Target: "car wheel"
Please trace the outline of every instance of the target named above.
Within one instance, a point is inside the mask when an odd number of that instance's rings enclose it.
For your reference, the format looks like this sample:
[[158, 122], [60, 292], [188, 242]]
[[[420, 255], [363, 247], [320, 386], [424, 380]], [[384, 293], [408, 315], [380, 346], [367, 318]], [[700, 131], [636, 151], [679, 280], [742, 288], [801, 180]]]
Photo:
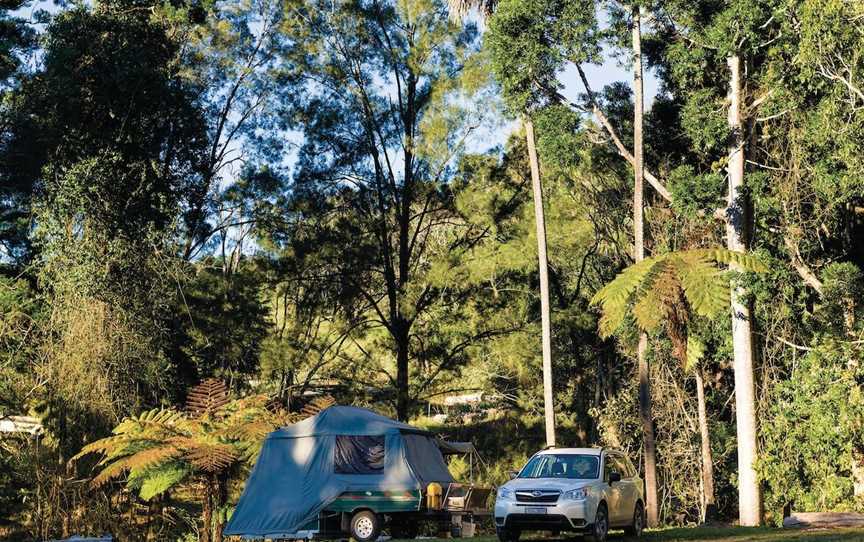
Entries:
[[645, 516], [643, 504], [641, 502], [637, 502], [635, 508], [632, 523], [630, 526], [625, 527], [625, 534], [632, 537], [640, 537], [644, 528], [645, 522]]
[[521, 536], [521, 532], [519, 530], [509, 529], [501, 527], [496, 527], [496, 531], [497, 537], [500, 542], [518, 542]]
[[351, 536], [357, 542], [374, 542], [380, 536], [380, 521], [377, 515], [370, 511], [361, 511], [353, 515], [351, 522]]
[[606, 542], [609, 528], [608, 512], [605, 503], [601, 503], [598, 507], [595, 516], [594, 521], [588, 534], [587, 540], [591, 542]]

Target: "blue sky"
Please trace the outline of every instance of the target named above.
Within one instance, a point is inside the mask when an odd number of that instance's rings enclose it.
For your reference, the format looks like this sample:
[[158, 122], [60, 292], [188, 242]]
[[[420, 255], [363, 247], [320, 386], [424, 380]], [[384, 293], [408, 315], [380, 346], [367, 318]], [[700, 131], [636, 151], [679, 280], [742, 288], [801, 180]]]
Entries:
[[[593, 89], [598, 91], [607, 85], [616, 82], [623, 82], [632, 85], [632, 73], [627, 66], [622, 67], [617, 59], [607, 55], [601, 65], [583, 65], [584, 70]], [[516, 125], [499, 119], [480, 129], [466, 143], [468, 152], [482, 152], [503, 144]], [[571, 101], [576, 101], [578, 97], [584, 90], [575, 66], [570, 66], [560, 73], [560, 80], [563, 86], [562, 94]], [[36, 0], [26, 5], [15, 14], [25, 18], [32, 18], [33, 13], [38, 10], [45, 10], [51, 13], [57, 13], [61, 8], [52, 0]], [[645, 72], [645, 96], [646, 108], [649, 108], [658, 90], [658, 80], [651, 72]], [[484, 25], [480, 22], [481, 30]]]

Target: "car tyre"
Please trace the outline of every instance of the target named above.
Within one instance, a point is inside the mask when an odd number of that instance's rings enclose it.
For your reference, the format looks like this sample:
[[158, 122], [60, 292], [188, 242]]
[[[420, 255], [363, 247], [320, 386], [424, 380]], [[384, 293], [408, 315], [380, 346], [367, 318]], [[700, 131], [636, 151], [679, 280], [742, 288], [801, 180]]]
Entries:
[[632, 524], [624, 529], [626, 535], [633, 537], [640, 537], [644, 528], [645, 522], [645, 514], [643, 505], [641, 502], [637, 502], [634, 512]]
[[496, 527], [496, 531], [497, 537], [500, 542], [518, 542], [521, 536], [521, 531], [502, 527]]
[[594, 520], [588, 533], [586, 539], [591, 542], [606, 542], [609, 529], [608, 511], [605, 503], [600, 503], [597, 509]]
[[381, 530], [381, 523], [379, 517], [373, 512], [367, 510], [358, 512], [353, 515], [351, 522], [351, 536], [357, 542], [374, 542], [379, 537]]

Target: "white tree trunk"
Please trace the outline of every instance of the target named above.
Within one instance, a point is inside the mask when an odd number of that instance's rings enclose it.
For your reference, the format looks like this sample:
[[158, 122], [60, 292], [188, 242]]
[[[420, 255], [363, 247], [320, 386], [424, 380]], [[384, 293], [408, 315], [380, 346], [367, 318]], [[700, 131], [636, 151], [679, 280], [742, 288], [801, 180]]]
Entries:
[[533, 122], [526, 116], [523, 120], [526, 136], [532, 179], [533, 194], [536, 224], [536, 229], [541, 297], [542, 343], [544, 399], [545, 424], [547, 447], [556, 445], [555, 430], [555, 423], [552, 381], [551, 336], [548, 265], [543, 197], [538, 158], [536, 150]]
[[[632, 11], [632, 42], [634, 69], [633, 79], [634, 83], [634, 186], [633, 209], [634, 237], [634, 259], [638, 262], [644, 259], [644, 219], [643, 215], [644, 147], [643, 139], [644, 119], [644, 97], [641, 40], [641, 16], [638, 4], [634, 4]], [[659, 523], [659, 514], [657, 497], [656, 450], [650, 389], [650, 369], [647, 359], [647, 334], [641, 333], [637, 351], [639, 387], [639, 411], [642, 428], [645, 475], [645, 503], [648, 526], [653, 527]]]
[[[734, 362], [736, 419], [738, 456], [739, 522], [745, 526], [758, 526], [761, 522], [761, 497], [759, 483], [754, 467], [758, 452], [757, 435], [754, 359], [750, 309], [746, 301], [746, 289], [732, 282], [731, 289], [732, 333]], [[742, 70], [740, 57], [733, 56], [727, 59], [730, 75], [728, 123], [733, 135], [729, 151], [728, 177], [729, 181], [727, 219], [727, 248], [736, 251], [748, 251], [747, 197], [744, 188], [744, 130], [742, 118]], [[737, 270], [733, 264], [731, 270]]]
[[703, 503], [703, 520], [712, 519], [716, 507], [713, 468], [713, 455], [711, 450], [704, 382], [702, 368], [697, 366], [694, 370], [697, 390], [697, 403], [701, 450]]

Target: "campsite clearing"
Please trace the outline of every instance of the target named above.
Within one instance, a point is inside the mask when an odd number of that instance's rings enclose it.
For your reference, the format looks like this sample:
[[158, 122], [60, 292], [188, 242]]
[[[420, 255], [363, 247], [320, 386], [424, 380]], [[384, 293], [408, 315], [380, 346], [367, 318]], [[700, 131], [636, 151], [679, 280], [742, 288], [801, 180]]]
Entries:
[[[646, 531], [643, 537], [635, 539], [613, 531], [609, 536], [610, 542], [637, 540], [647, 542], [864, 542], [864, 529], [800, 530], [761, 528], [731, 528], [681, 528]], [[554, 539], [540, 536], [534, 537], [526, 536], [522, 540], [542, 540], [552, 542], [572, 542], [580, 538], [568, 538]], [[474, 542], [498, 542], [495, 536], [474, 537]], [[423, 542], [453, 542], [453, 539], [428, 539]]]

